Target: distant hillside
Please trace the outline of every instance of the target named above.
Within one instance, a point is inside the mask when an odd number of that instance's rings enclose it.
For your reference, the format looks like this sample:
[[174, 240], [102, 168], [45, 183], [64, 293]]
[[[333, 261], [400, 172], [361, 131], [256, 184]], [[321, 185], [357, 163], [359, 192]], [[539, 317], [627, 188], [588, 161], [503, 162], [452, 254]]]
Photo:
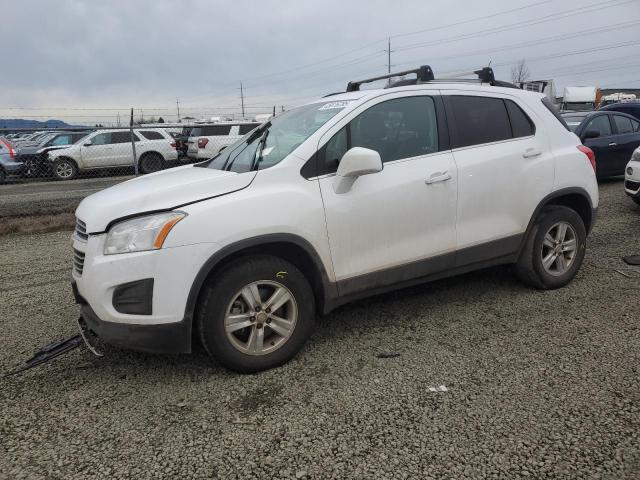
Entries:
[[69, 125], [63, 121], [59, 120], [52, 119], [44, 121], [31, 120], [25, 119], [0, 119], [0, 128], [14, 129], [27, 128], [60, 128], [69, 127]]

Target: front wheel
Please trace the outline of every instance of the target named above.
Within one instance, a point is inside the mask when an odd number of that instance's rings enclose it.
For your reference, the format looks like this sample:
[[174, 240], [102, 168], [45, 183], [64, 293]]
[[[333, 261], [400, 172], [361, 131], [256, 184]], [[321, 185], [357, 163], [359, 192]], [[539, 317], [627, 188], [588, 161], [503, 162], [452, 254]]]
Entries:
[[197, 322], [200, 339], [206, 351], [229, 369], [243, 373], [250, 373], [270, 369], [286, 363], [302, 348], [312, 331], [315, 320], [315, 305], [313, 292], [305, 276], [291, 263], [273, 256], [262, 255], [245, 258], [231, 264], [215, 276], [215, 280], [205, 287], [197, 315]]
[[519, 278], [525, 283], [540, 289], [555, 289], [566, 285], [575, 277], [582, 263], [586, 249], [586, 231], [583, 220], [574, 210], [563, 206], [552, 205], [544, 208], [536, 220], [528, 236], [524, 247], [516, 266], [516, 272]]
[[77, 177], [78, 169], [76, 165], [72, 160], [66, 158], [62, 158], [57, 160], [53, 164], [53, 173], [55, 178], [59, 180], [69, 180]]
[[638, 205], [640, 206], [640, 197], [631, 197], [634, 202]]

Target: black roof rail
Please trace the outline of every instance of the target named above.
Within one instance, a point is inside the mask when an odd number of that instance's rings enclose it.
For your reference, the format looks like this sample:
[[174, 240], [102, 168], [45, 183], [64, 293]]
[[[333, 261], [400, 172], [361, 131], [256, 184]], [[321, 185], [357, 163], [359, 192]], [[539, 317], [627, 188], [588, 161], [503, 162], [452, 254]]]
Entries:
[[[451, 82], [467, 83], [471, 82], [480, 83], [488, 83], [493, 86], [497, 86], [509, 88], [517, 88], [519, 87], [509, 82], [497, 80], [491, 67], [486, 67], [470, 72], [464, 72], [458, 75], [454, 78], [435, 78], [431, 66], [424, 65], [419, 68], [400, 72], [391, 73], [384, 75], [363, 80], [349, 82], [347, 86], [347, 92], [358, 91], [362, 84], [395, 77], [416, 73], [416, 79], [403, 79], [388, 85], [384, 88], [390, 88], [408, 85], [413, 85], [430, 82]], [[476, 75], [478, 79], [473, 79], [457, 78], [471, 75]]]
[[393, 77], [402, 76], [415, 73], [417, 76], [416, 82], [426, 82], [434, 79], [433, 72], [430, 66], [424, 65], [418, 68], [400, 72], [391, 73], [384, 75], [367, 79], [356, 81], [352, 81], [348, 83], [346, 91], [348, 92], [357, 91], [360, 89], [360, 85], [364, 83], [370, 83], [379, 80], [392, 78]]

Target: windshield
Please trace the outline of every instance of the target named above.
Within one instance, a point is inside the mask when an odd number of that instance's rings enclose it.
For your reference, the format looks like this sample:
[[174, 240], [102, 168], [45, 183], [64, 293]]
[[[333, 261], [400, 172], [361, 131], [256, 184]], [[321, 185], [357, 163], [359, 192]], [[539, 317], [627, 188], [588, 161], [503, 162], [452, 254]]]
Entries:
[[564, 110], [583, 111], [589, 111], [594, 110], [594, 103], [592, 102], [567, 102], [562, 106], [564, 106]]
[[300, 107], [281, 114], [249, 133], [244, 137], [223, 151], [203, 166], [214, 169], [231, 171], [239, 173], [255, 170], [268, 168], [280, 162], [329, 120], [348, 105], [349, 101], [332, 101], [334, 102], [317, 103]]

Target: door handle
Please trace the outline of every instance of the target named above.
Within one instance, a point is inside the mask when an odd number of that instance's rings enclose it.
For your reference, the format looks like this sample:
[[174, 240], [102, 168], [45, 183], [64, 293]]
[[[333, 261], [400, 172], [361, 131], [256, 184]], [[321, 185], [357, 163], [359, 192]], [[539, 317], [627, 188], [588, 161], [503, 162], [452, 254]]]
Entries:
[[533, 148], [527, 148], [523, 154], [522, 153], [523, 158], [531, 158], [539, 156], [542, 152], [540, 150]]
[[617, 146], [617, 143], [613, 142], [612, 142], [608, 144], [608, 146], [613, 147], [613, 146]]
[[425, 184], [429, 185], [432, 184], [449, 180], [452, 178], [450, 172], [449, 174], [446, 170], [445, 172], [438, 172], [433, 174], [428, 178], [425, 180]]

